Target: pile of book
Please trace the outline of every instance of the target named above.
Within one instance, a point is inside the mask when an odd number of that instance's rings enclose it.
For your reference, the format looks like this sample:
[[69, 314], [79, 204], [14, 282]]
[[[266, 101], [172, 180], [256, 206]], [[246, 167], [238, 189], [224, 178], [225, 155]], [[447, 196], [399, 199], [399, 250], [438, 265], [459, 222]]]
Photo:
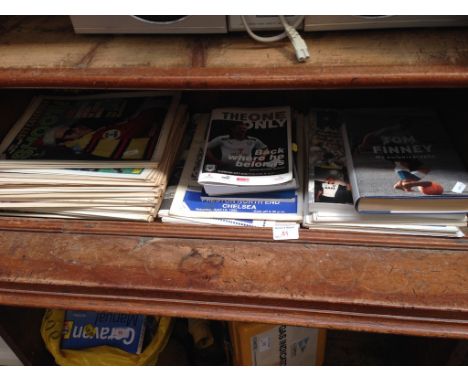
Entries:
[[179, 93], [159, 92], [126, 92], [80, 96], [47, 96], [35, 97], [23, 114], [6, 135], [0, 145], [0, 214], [12, 216], [45, 217], [55, 217], [75, 219], [116, 219], [152, 221], [157, 213], [177, 151], [173, 148], [179, 146], [188, 118], [186, 107], [179, 104], [180, 97]]
[[299, 115], [292, 117], [290, 107], [272, 107], [237, 109], [233, 108], [215, 109], [208, 115], [199, 115], [196, 120], [193, 136], [188, 152], [182, 156], [186, 158], [179, 179], [175, 178], [172, 185], [168, 189], [163, 206], [158, 214], [164, 222], [225, 225], [256, 226], [260, 227], [271, 226], [278, 222], [298, 222], [302, 220], [302, 202], [301, 181], [302, 167], [301, 156], [296, 153], [293, 134], [297, 131], [302, 131], [302, 120]]
[[431, 111], [410, 109], [363, 109], [342, 111], [326, 110], [317, 110], [310, 112], [304, 139], [308, 148], [306, 162], [308, 180], [305, 192], [305, 208], [303, 225], [312, 229], [321, 229], [421, 235], [462, 237], [459, 227], [466, 226], [466, 214], [468, 210], [468, 173], [457, 156], [437, 116]]
[[298, 222], [311, 229], [461, 237], [464, 233], [458, 228], [467, 225], [468, 199], [468, 173], [456, 154], [436, 114], [428, 110], [398, 109], [312, 110], [305, 115], [292, 110], [290, 106], [254, 108], [214, 108], [210, 114], [196, 114], [189, 120], [186, 106], [180, 104], [180, 94], [168, 92], [116, 92], [106, 94], [35, 97], [28, 107], [0, 143], [0, 216], [53, 217], [73, 219], [117, 219], [151, 221], [158, 215], [164, 223], [273, 227]]

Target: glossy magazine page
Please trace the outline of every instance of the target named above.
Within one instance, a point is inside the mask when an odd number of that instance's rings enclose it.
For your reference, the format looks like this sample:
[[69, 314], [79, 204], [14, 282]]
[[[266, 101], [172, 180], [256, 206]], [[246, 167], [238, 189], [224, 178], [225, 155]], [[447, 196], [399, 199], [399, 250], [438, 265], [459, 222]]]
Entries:
[[198, 180], [200, 184], [213, 183], [248, 186], [253, 185], [271, 185], [289, 182], [293, 177], [293, 170], [291, 143], [291, 133], [292, 123], [290, 107], [272, 107], [270, 108], [250, 108], [238, 109], [234, 108], [216, 109], [212, 111], [210, 122], [205, 144], [202, 164]]
[[205, 133], [207, 121], [201, 120], [194, 137], [190, 150], [169, 214], [173, 216], [201, 218], [244, 219], [265, 220], [298, 221], [302, 219], [302, 193], [298, 190], [293, 200], [268, 202], [269, 201], [236, 201], [230, 202], [222, 201], [204, 201], [201, 199], [203, 190], [197, 179], [201, 162], [203, 157], [203, 149]]
[[168, 131], [172, 126], [178, 99], [174, 93], [154, 92], [132, 92], [94, 95], [88, 96], [52, 96], [36, 97], [2, 142], [0, 146], [0, 167], [4, 168], [21, 167], [36, 168], [47, 167], [97, 168], [122, 167], [153, 167], [157, 167], [160, 156], [157, 150], [162, 150], [160, 140], [167, 140]]

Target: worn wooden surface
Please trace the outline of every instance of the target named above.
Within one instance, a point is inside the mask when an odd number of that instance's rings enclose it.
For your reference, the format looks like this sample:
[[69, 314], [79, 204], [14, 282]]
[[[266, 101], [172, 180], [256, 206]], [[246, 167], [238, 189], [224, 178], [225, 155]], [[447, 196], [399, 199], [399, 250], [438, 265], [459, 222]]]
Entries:
[[22, 16], [18, 17], [1, 17], [0, 22], [0, 86], [19, 87], [37, 86], [64, 87], [161, 88], [210, 89], [295, 88], [423, 87], [466, 86], [468, 82], [468, 30], [463, 28], [366, 31], [308, 33], [305, 38], [312, 56], [306, 63], [296, 63], [291, 45], [287, 41], [266, 45], [260, 44], [242, 34], [173, 36], [143, 35], [75, 35], [68, 17], [50, 16]]
[[[0, 217], [0, 230], [27, 232], [64, 233], [75, 234], [110, 235], [126, 235], [142, 237], [153, 237], [179, 239], [181, 238], [231, 240], [255, 243], [260, 241], [273, 242], [271, 228], [260, 228], [228, 227], [193, 225], [176, 225], [170, 224], [110, 221], [75, 220], [30, 218]], [[332, 244], [382, 247], [442, 250], [449, 249], [459, 251], [468, 251], [468, 241], [467, 237], [458, 239], [448, 238], [363, 233], [355, 232], [332, 232], [324, 230], [315, 230], [301, 229], [298, 242], [306, 244]], [[463, 228], [464, 232], [468, 235], [468, 228]]]
[[242, 240], [213, 240], [110, 235], [0, 231], [2, 266], [0, 270], [0, 304], [25, 306], [118, 311], [231, 320], [254, 321], [381, 332], [468, 338], [468, 251], [451, 249], [442, 250], [373, 247], [358, 245], [256, 242], [254, 246]]

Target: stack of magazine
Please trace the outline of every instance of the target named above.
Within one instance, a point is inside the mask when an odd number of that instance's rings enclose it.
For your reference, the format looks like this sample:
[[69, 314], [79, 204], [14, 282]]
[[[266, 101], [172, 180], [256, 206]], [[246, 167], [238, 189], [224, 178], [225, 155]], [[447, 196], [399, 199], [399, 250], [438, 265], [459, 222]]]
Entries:
[[164, 222], [252, 226], [271, 226], [278, 222], [298, 222], [302, 220], [302, 202], [301, 183], [302, 165], [301, 156], [296, 154], [294, 133], [300, 130], [302, 135], [303, 120], [299, 115], [292, 117], [290, 107], [271, 107], [267, 108], [226, 108], [213, 110], [210, 115], [197, 115], [192, 139], [190, 145], [181, 157], [186, 159], [179, 179], [175, 178], [166, 195], [164, 204], [159, 215]]
[[459, 227], [466, 226], [466, 214], [468, 210], [468, 176], [434, 113], [422, 110], [383, 110], [373, 109], [344, 111], [326, 110], [314, 110], [308, 115], [304, 138], [307, 146], [306, 159], [305, 209], [303, 225], [312, 229], [318, 229], [458, 237], [464, 236]]
[[284, 223], [302, 222], [305, 227], [314, 229], [461, 237], [468, 210], [468, 173], [456, 154], [437, 116], [429, 110], [404, 109], [311, 110], [305, 117], [288, 106], [255, 108], [216, 108], [209, 114], [195, 114], [189, 122], [187, 107], [180, 104], [180, 94], [169, 92], [117, 92], [91, 95], [36, 96], [0, 143], [0, 216], [51, 217], [75, 219], [115, 219], [151, 221], [158, 215], [163, 222], [195, 224], [271, 227]]
[[45, 96], [35, 97], [23, 114], [6, 135], [0, 145], [0, 213], [4, 215], [39, 217], [55, 217], [77, 219], [118, 219], [152, 221], [157, 213], [167, 181], [168, 175], [176, 158], [176, 148], [181, 141], [188, 118], [186, 107], [179, 104], [180, 97], [179, 93], [159, 92], [128, 92], [80, 96]]

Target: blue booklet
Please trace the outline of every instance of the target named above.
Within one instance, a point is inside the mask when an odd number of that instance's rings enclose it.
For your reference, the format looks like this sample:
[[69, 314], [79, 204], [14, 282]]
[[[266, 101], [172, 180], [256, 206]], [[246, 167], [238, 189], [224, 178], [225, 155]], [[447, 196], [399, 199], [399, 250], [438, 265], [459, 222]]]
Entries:
[[105, 345], [119, 348], [127, 352], [137, 354], [141, 352], [144, 337], [145, 327], [145, 315], [140, 315], [113, 313], [103, 313], [84, 311], [74, 311], [68, 310], [65, 314], [61, 345], [61, 349], [80, 349]]
[[201, 197], [202, 193], [202, 189], [187, 189], [183, 200], [185, 204], [191, 211], [200, 212], [225, 212], [235, 214], [296, 214], [298, 205], [297, 200], [297, 193], [292, 201], [270, 201], [266, 200], [250, 201], [227, 201], [222, 199], [219, 201], [203, 201]]
[[242, 201], [248, 202], [259, 201], [266, 201], [270, 202], [274, 201], [283, 202], [294, 202], [296, 194], [295, 190], [287, 190], [268, 192], [263, 192], [244, 194], [226, 195], [212, 196], [208, 195], [203, 189], [201, 196], [201, 200], [206, 201], [216, 202], [223, 201], [235, 201], [233, 202]]

